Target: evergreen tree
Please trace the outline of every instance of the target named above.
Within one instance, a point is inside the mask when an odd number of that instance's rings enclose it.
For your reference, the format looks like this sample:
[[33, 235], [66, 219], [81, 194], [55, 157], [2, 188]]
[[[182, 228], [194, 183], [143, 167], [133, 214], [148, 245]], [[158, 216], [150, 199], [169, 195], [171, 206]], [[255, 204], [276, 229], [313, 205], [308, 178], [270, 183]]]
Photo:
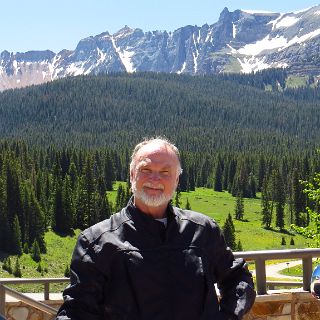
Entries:
[[4, 269], [2, 270], [6, 270], [9, 274], [12, 274], [13, 271], [10, 257], [8, 257], [4, 259], [2, 268]]
[[21, 255], [22, 251], [21, 234], [20, 226], [19, 221], [17, 215], [15, 215], [12, 228], [11, 235], [11, 242], [10, 240], [11, 245], [11, 249], [10, 251], [11, 253]]
[[4, 251], [8, 249], [9, 228], [7, 214], [6, 198], [5, 185], [4, 180], [3, 180], [0, 175], [0, 250]]
[[216, 167], [214, 183], [214, 191], [222, 192], [222, 188], [223, 174], [223, 166], [221, 158], [219, 156], [218, 162]]
[[97, 222], [98, 218], [97, 217], [98, 213], [97, 212], [96, 201], [97, 197], [96, 193], [96, 180], [94, 175], [93, 166], [93, 162], [92, 157], [88, 156], [85, 164], [83, 176], [84, 178], [84, 185], [85, 209], [86, 213], [85, 214], [88, 218], [88, 225], [87, 227]]
[[39, 262], [41, 259], [40, 248], [37, 240], [35, 239], [32, 245], [30, 252], [32, 258], [35, 262]]
[[244, 202], [242, 197], [237, 197], [236, 201], [235, 210], [235, 219], [238, 220], [243, 220], [244, 212]]
[[272, 189], [273, 197], [272, 197], [275, 203], [276, 215], [276, 227], [279, 227], [281, 231], [284, 227], [284, 214], [285, 200], [286, 202], [284, 187], [283, 181], [280, 173], [278, 170], [274, 170], [272, 174], [273, 190]]
[[306, 197], [303, 191], [303, 186], [301, 182], [300, 184], [301, 177], [299, 177], [298, 170], [294, 169], [292, 177], [292, 201], [294, 216], [294, 221], [295, 225], [299, 226], [303, 226], [303, 222], [304, 222], [302, 218], [303, 213], [306, 211]]
[[243, 247], [241, 242], [239, 238], [239, 240], [237, 244], [237, 251], [243, 251]]
[[63, 204], [62, 191], [62, 180], [58, 176], [55, 182], [54, 191], [53, 211], [53, 215], [52, 228], [57, 232], [62, 232], [64, 224], [63, 218], [64, 218]]
[[119, 184], [117, 191], [117, 193], [115, 203], [115, 211], [117, 212], [121, 210], [124, 207], [126, 203], [126, 194], [123, 186], [121, 185], [123, 184]]
[[88, 227], [89, 225], [89, 220], [86, 201], [86, 191], [84, 187], [84, 179], [85, 178], [81, 177], [78, 181], [77, 191], [76, 200], [76, 228], [80, 228], [82, 230]]
[[110, 217], [112, 213], [112, 209], [109, 203], [107, 196], [105, 195], [106, 196], [99, 197], [98, 204], [98, 213], [99, 221], [102, 221], [109, 218]]
[[13, 275], [16, 277], [17, 277], [21, 278], [22, 276], [22, 274], [20, 266], [19, 258], [17, 256], [15, 263], [13, 271]]
[[45, 225], [45, 221], [44, 214], [42, 210], [38, 201], [37, 200], [33, 191], [30, 191], [30, 208], [29, 225], [33, 227], [29, 229], [29, 240], [30, 244], [36, 239], [41, 252], [46, 254], [46, 244], [44, 239], [44, 235], [46, 230]]
[[266, 178], [263, 184], [261, 196], [262, 216], [262, 224], [265, 228], [269, 229], [271, 227], [273, 212], [273, 203], [271, 199], [271, 196], [269, 187], [270, 187], [268, 182]]
[[67, 265], [64, 272], [64, 276], [68, 278], [70, 277], [70, 269], [69, 265]]
[[104, 171], [104, 176], [105, 186], [107, 191], [112, 191], [113, 189], [113, 182], [115, 179], [115, 169], [114, 164], [111, 157], [110, 153], [107, 153], [105, 162]]
[[73, 199], [71, 185], [71, 180], [68, 174], [66, 174], [63, 182], [62, 193], [62, 222], [60, 226], [59, 225], [60, 229], [59, 231], [65, 234], [69, 234], [72, 233], [73, 224], [75, 212]]
[[226, 244], [229, 247], [233, 250], [237, 249], [236, 248], [236, 243], [235, 232], [233, 224], [231, 215], [229, 214], [228, 218], [226, 220], [224, 225], [222, 229]]
[[175, 206], [179, 208], [180, 208], [181, 203], [180, 199], [181, 197], [181, 193], [178, 187], [175, 194]]
[[191, 206], [187, 197], [185, 208], [187, 210], [191, 210]]

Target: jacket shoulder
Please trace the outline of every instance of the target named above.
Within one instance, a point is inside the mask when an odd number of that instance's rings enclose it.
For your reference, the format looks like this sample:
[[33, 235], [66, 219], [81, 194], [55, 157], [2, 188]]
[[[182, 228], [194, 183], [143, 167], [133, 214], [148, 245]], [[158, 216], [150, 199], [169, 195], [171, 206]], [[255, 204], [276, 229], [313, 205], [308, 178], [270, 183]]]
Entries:
[[187, 220], [193, 223], [200, 225], [204, 227], [209, 227], [209, 226], [213, 227], [217, 227], [218, 226], [216, 222], [213, 218], [211, 218], [204, 214], [195, 211], [182, 209], [174, 207], [174, 211], [177, 216], [178, 216], [180, 220]]
[[81, 233], [89, 242], [94, 241], [102, 236], [103, 234], [108, 233], [112, 233], [120, 228], [126, 221], [130, 220], [130, 218], [125, 214], [124, 210], [121, 210], [121, 211], [114, 214], [110, 216], [111, 217], [95, 224], [84, 230]]

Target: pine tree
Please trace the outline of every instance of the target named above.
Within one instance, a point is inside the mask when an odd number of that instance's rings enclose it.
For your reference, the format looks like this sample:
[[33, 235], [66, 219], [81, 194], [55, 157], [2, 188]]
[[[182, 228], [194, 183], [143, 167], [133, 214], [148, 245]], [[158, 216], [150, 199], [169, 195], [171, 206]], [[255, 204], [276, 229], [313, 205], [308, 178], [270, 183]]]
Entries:
[[235, 212], [235, 219], [238, 220], [243, 220], [244, 212], [244, 202], [242, 197], [238, 196], [236, 199]]
[[181, 203], [180, 199], [181, 197], [181, 193], [178, 187], [175, 194], [175, 206], [179, 208], [180, 208]]
[[235, 232], [233, 224], [231, 215], [229, 214], [228, 218], [226, 220], [224, 225], [222, 229], [226, 244], [229, 247], [233, 250], [237, 249], [236, 248], [236, 243]]
[[271, 227], [273, 212], [273, 203], [271, 200], [271, 198], [268, 180], [266, 178], [263, 184], [261, 196], [261, 200], [262, 212], [261, 210], [262, 216], [262, 224], [265, 228], [269, 229]]
[[30, 191], [30, 211], [31, 213], [29, 219], [29, 224], [33, 228], [29, 228], [29, 240], [31, 244], [36, 238], [41, 253], [46, 253], [46, 244], [44, 239], [45, 231], [46, 231], [44, 214], [42, 210], [38, 201], [37, 200], [33, 191]]
[[35, 239], [32, 245], [30, 252], [32, 258], [35, 262], [39, 262], [41, 259], [41, 257], [39, 245], [37, 240]]
[[4, 180], [3, 180], [0, 175], [0, 250], [4, 251], [8, 249], [9, 228], [7, 214], [6, 198], [5, 185]]
[[8, 257], [4, 259], [2, 268], [4, 269], [2, 270], [6, 270], [9, 274], [12, 274], [13, 271], [10, 257]]
[[53, 216], [52, 227], [56, 232], [60, 232], [63, 228], [64, 222], [63, 220], [64, 216], [63, 208], [62, 189], [62, 182], [61, 178], [57, 177], [54, 184], [53, 211]]
[[241, 242], [239, 238], [239, 240], [237, 246], [237, 251], [243, 251], [243, 247]]
[[191, 210], [191, 206], [187, 197], [185, 208], [187, 210]]
[[303, 186], [301, 182], [300, 183], [300, 179], [297, 168], [296, 170], [295, 168], [292, 175], [292, 201], [294, 216], [294, 221], [295, 225], [299, 226], [303, 226], [303, 222], [302, 215], [306, 210], [306, 197], [303, 191]]
[[80, 229], [82, 230], [88, 227], [89, 225], [88, 220], [88, 216], [86, 200], [86, 191], [84, 187], [84, 179], [85, 178], [81, 177], [78, 180], [78, 184], [76, 194], [76, 223], [75, 227]]
[[123, 184], [119, 184], [117, 191], [117, 193], [115, 203], [115, 211], [117, 212], [121, 210], [124, 207], [126, 199], [126, 196], [124, 188], [122, 185]]
[[113, 189], [113, 182], [115, 179], [115, 169], [114, 164], [111, 157], [110, 153], [107, 153], [105, 162], [104, 171], [104, 176], [105, 186], [107, 191], [112, 191]]
[[14, 218], [11, 235], [11, 239], [10, 244], [11, 242], [11, 248], [10, 252], [14, 254], [21, 255], [22, 251], [21, 234], [20, 226], [19, 221], [17, 215], [15, 215]]
[[86, 215], [88, 219], [87, 222], [88, 222], [88, 226], [87, 227], [97, 222], [97, 215], [96, 198], [97, 200], [96, 191], [96, 180], [94, 175], [93, 166], [93, 161], [92, 159], [89, 155], [86, 160], [86, 161], [83, 174], [84, 182], [84, 187], [85, 207]]
[[63, 182], [62, 193], [62, 224], [60, 227], [60, 232], [65, 233], [63, 234], [68, 234], [72, 233], [73, 228], [75, 211], [74, 206], [73, 195], [71, 187], [71, 180], [68, 174], [66, 174]]
[[22, 274], [20, 266], [19, 258], [17, 256], [15, 263], [13, 271], [13, 275], [16, 277], [17, 277], [21, 278], [22, 276]]
[[64, 276], [69, 278], [70, 276], [70, 270], [69, 265], [67, 265], [64, 272]]
[[221, 158], [219, 156], [218, 162], [216, 167], [214, 183], [214, 191], [222, 192], [222, 188], [223, 170], [223, 166]]
[[280, 173], [278, 170], [274, 170], [272, 174], [273, 192], [273, 199], [275, 203], [276, 215], [276, 227], [280, 227], [280, 230], [283, 230], [284, 226], [284, 215], [285, 199], [286, 201], [283, 181]]

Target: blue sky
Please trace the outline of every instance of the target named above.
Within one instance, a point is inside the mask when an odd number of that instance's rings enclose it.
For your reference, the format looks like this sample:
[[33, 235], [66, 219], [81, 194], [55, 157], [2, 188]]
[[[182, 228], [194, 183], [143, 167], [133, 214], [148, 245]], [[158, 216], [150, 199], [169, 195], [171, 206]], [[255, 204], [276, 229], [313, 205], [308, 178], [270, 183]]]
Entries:
[[140, 28], [144, 31], [162, 30], [173, 31], [178, 28], [187, 25], [196, 25], [200, 26], [206, 23], [211, 24], [215, 23], [224, 7], [228, 7], [229, 11], [240, 9], [260, 10], [285, 13], [299, 10], [318, 5], [320, 1], [304, 0], [250, 0], [246, 1], [202, 0], [83, 0], [12, 0], [1, 3], [0, 35], [0, 52], [7, 50], [11, 52], [34, 50], [44, 50], [49, 49], [55, 52], [65, 49], [73, 50], [81, 39], [107, 31], [114, 33], [126, 25], [135, 28]]

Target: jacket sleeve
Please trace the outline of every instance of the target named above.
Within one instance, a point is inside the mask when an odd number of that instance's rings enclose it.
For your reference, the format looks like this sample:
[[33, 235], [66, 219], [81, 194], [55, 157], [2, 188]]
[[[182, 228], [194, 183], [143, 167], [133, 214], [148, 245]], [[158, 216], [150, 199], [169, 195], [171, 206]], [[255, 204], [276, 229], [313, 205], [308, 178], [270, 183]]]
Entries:
[[82, 234], [80, 234], [75, 247], [72, 258], [70, 270], [70, 285], [63, 291], [64, 302], [58, 312], [56, 320], [100, 320], [105, 319], [103, 312], [103, 289], [106, 282], [106, 278], [97, 268], [95, 262], [95, 253], [87, 238]]
[[248, 269], [246, 262], [242, 259], [235, 259], [232, 252], [229, 247], [227, 247], [223, 236], [219, 228], [215, 223], [213, 232], [210, 234], [215, 238], [211, 240], [214, 248], [211, 252], [213, 253], [211, 257], [213, 268], [213, 273], [217, 283], [220, 294], [220, 308], [221, 312], [228, 314], [231, 318], [242, 319], [243, 315], [249, 311], [253, 305], [255, 300], [256, 294], [253, 281], [252, 276]]

